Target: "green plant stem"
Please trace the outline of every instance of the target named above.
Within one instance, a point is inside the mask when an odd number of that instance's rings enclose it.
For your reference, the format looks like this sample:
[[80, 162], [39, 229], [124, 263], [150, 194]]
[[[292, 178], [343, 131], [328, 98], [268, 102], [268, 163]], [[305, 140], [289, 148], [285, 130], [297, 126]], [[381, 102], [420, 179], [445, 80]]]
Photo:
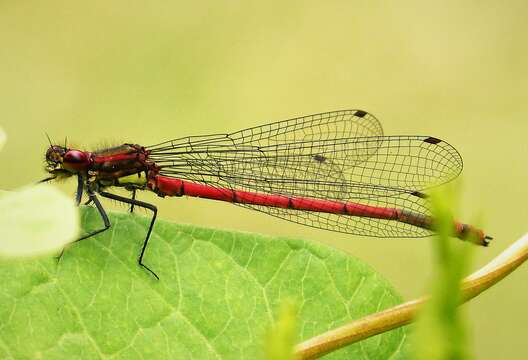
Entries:
[[[301, 343], [296, 346], [295, 352], [298, 359], [314, 359], [343, 347], [362, 340], [411, 323], [423, 304], [428, 300], [430, 296], [424, 296], [380, 312], [369, 315], [363, 318], [316, 336]], [[500, 281], [523, 263], [528, 257], [528, 233], [521, 238], [486, 265], [463, 280], [461, 284], [462, 298], [461, 304], [470, 300]]]

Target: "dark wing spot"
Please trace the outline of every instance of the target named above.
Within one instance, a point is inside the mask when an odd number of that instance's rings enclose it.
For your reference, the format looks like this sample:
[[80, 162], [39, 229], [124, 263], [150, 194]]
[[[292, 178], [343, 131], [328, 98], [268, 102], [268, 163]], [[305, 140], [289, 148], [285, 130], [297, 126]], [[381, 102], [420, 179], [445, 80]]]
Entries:
[[423, 141], [431, 144], [437, 144], [441, 142], [442, 140], [432, 137], [428, 137]]
[[317, 154], [313, 156], [313, 159], [317, 161], [322, 163], [326, 161], [327, 159], [326, 157], [322, 155]]
[[354, 115], [360, 118], [362, 118], [368, 113], [366, 112], [361, 110], [357, 110]]
[[412, 195], [420, 198], [424, 198], [424, 199], [428, 198], [427, 194], [417, 191], [415, 191], [410, 194]]

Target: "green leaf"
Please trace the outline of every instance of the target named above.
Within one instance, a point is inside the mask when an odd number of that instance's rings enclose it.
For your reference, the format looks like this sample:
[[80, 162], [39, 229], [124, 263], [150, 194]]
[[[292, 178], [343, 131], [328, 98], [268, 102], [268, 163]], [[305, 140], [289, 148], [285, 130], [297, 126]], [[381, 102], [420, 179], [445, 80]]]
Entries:
[[14, 192], [0, 192], [0, 256], [7, 257], [25, 257], [59, 252], [67, 243], [77, 239], [79, 224], [79, 214], [73, 200], [50, 185], [42, 184], [37, 186], [26, 187]]
[[[67, 248], [59, 263], [54, 258], [0, 263], [3, 281], [0, 299], [0, 358], [77, 358], [96, 359], [108, 356], [121, 359], [221, 359], [262, 359], [266, 331], [276, 320], [279, 305], [287, 299], [298, 304], [297, 323], [297, 339], [302, 340], [365, 315], [397, 304], [401, 300], [388, 283], [368, 266], [341, 252], [312, 242], [173, 224], [161, 220], [157, 222], [144, 259], [145, 263], [161, 277], [159, 281], [138, 265], [137, 260], [149, 219], [135, 214], [110, 213], [111, 228], [99, 236], [82, 241]], [[325, 359], [396, 359], [405, 357], [405, 329], [398, 329], [329, 354]], [[90, 208], [81, 212], [85, 232], [103, 226], [95, 210]]]
[[444, 191], [440, 193], [436, 192], [432, 193], [432, 210], [436, 220], [437, 234], [434, 238], [436, 263], [436, 274], [433, 284], [431, 300], [425, 305], [415, 327], [415, 332], [412, 337], [414, 359], [435, 360], [461, 360], [470, 358], [466, 343], [465, 327], [461, 317], [459, 305], [462, 299], [461, 294], [460, 283], [467, 268], [469, 256], [473, 246], [471, 241], [466, 242], [456, 241], [448, 236], [452, 233], [453, 221], [452, 210], [455, 196], [452, 188], [450, 192]]

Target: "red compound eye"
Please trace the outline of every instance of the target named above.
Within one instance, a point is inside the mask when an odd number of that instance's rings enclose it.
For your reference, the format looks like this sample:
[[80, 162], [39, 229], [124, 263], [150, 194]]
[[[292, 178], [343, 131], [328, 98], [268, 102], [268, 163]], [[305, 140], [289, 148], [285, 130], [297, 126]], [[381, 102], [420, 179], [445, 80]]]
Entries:
[[71, 170], [83, 170], [89, 165], [89, 161], [87, 153], [81, 151], [75, 150], [69, 150], [64, 154], [63, 161], [64, 167]]

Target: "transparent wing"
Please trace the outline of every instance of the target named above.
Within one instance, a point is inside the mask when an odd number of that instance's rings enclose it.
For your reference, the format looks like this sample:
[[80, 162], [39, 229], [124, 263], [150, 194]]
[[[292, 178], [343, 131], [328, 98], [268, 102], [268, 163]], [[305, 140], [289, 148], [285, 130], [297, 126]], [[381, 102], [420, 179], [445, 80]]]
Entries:
[[[300, 169], [307, 174], [304, 180], [321, 181], [332, 179], [343, 185], [348, 182], [336, 161], [325, 156], [337, 142], [360, 137], [381, 137], [383, 133], [381, 125], [375, 117], [362, 110], [342, 110], [285, 120], [247, 129], [230, 134], [188, 137], [172, 140], [149, 147], [150, 157], [157, 165], [162, 167], [160, 174], [188, 179], [196, 174], [202, 176], [201, 181], [209, 183], [222, 182], [224, 186], [236, 186], [254, 190], [279, 191], [278, 186], [283, 186], [277, 181], [287, 181], [293, 176], [298, 181], [304, 181], [295, 172]], [[365, 160], [377, 151], [374, 146], [357, 152], [346, 161], [349, 166]], [[306, 148], [311, 146], [313, 155], [306, 157]]]
[[403, 192], [410, 193], [423, 190], [451, 180], [460, 174], [463, 162], [455, 149], [448, 144], [432, 137], [408, 136], [375, 137], [340, 139], [312, 142], [300, 142], [263, 146], [256, 152], [225, 153], [216, 155], [214, 161], [215, 179], [207, 179], [232, 188], [266, 192], [276, 194], [311, 197], [324, 199], [355, 200], [381, 196], [392, 196]]
[[331, 140], [341, 138], [383, 136], [382, 124], [372, 115], [362, 110], [340, 110], [295, 118], [271, 123], [242, 130], [228, 134], [217, 134], [202, 136], [194, 136], [175, 139], [147, 147], [154, 153], [159, 153], [176, 149], [190, 151], [204, 147], [229, 146], [246, 145], [250, 147], [255, 147], [292, 142], [303, 142]]
[[[346, 110], [308, 116], [277, 122], [232, 133], [176, 139], [149, 147], [149, 158], [159, 166], [161, 175], [212, 185], [220, 189], [242, 190], [279, 195], [353, 202], [371, 206], [400, 208], [413, 211], [418, 214], [429, 215], [427, 201], [421, 197], [419, 192], [454, 179], [462, 169], [462, 160], [455, 148], [443, 141], [429, 136], [383, 136], [381, 126], [375, 117], [361, 110]], [[402, 237], [429, 235], [429, 231], [394, 221], [252, 205], [237, 204], [281, 218], [309, 226], [360, 235]]]
[[275, 122], [260, 126], [250, 128], [235, 132], [228, 135], [233, 141], [237, 145], [263, 146], [278, 145], [288, 143], [312, 143], [360, 137], [383, 136], [383, 130], [379, 121], [372, 115], [362, 110], [342, 110], [305, 116], [282, 121]]

